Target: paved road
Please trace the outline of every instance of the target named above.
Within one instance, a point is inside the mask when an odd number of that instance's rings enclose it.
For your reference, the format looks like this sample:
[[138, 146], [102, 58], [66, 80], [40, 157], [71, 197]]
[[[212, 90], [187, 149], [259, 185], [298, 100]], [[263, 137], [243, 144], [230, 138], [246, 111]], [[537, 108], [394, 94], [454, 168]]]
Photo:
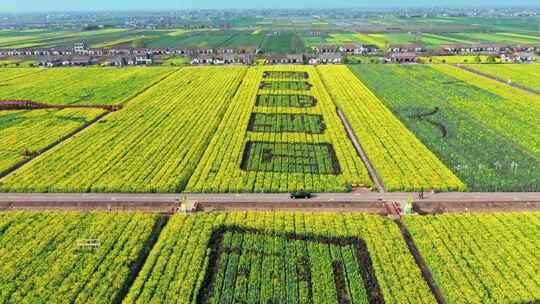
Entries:
[[[54, 194], [49, 193], [0, 193], [0, 203], [62, 202], [72, 202], [76, 203], [93, 202], [112, 202], [155, 203], [165, 203], [176, 202], [185, 198], [191, 201], [195, 201], [219, 203], [243, 202], [266, 203], [286, 203], [294, 200], [289, 199], [288, 194], [265, 194], [261, 193], [247, 194], [136, 194], [102, 193], [83, 194], [79, 193]], [[425, 194], [423, 201], [429, 202], [540, 202], [540, 193], [472, 193], [450, 192], [448, 193]], [[308, 202], [375, 202], [381, 199], [385, 201], [405, 201], [410, 198], [418, 200], [418, 193], [320, 193]]]

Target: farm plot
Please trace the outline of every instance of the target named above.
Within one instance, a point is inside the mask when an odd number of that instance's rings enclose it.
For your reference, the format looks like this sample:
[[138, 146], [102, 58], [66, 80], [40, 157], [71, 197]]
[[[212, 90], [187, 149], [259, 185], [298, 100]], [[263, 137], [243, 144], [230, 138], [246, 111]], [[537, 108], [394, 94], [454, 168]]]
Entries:
[[222, 118], [243, 77], [246, 69], [241, 67], [231, 68], [205, 68], [185, 68], [170, 76], [134, 99], [122, 110], [111, 114], [75, 137], [50, 150], [39, 158], [0, 180], [1, 191], [35, 192], [177, 192], [182, 190], [199, 161]]
[[215, 213], [173, 217], [165, 228], [130, 290], [123, 303], [142, 303], [165, 302], [190, 303], [383, 303], [435, 303], [434, 299], [403, 239], [396, 225], [387, 219], [374, 215], [325, 213], [312, 214], [302, 213], [270, 213], [247, 212], [243, 213]]
[[504, 81], [508, 81], [525, 86], [540, 92], [540, 64], [514, 64], [496, 65], [490, 64], [488, 65], [468, 65], [468, 67], [498, 78]]
[[245, 171], [266, 172], [293, 173], [328, 174], [332, 174], [336, 175], [341, 173], [340, 167], [336, 157], [332, 145], [325, 143], [320, 144], [298, 143], [255, 142], [249, 141], [246, 144], [240, 168]]
[[92, 68], [74, 69], [50, 69], [24, 75], [26, 69], [20, 69], [22, 77], [0, 80], [0, 100], [29, 100], [57, 104], [118, 104], [130, 99], [148, 87], [162, 79], [167, 75], [175, 71], [169, 68], [136, 68], [124, 69]]
[[285, 132], [298, 132], [305, 133], [320, 134], [324, 132], [325, 128], [323, 117], [321, 115], [303, 114], [282, 114], [260, 113], [253, 113], [248, 126], [248, 131], [255, 132], [269, 133], [274, 132], [278, 133]]
[[210, 30], [212, 31], [198, 31], [182, 32], [179, 34], [173, 33], [166, 35], [162, 35], [145, 43], [145, 47], [152, 48], [216, 48], [224, 45], [240, 33], [233, 31]]
[[288, 90], [303, 91], [307, 91], [311, 88], [311, 84], [305, 81], [262, 81], [260, 85], [260, 89], [275, 90]]
[[296, 33], [290, 32], [285, 32], [277, 34], [267, 34], [264, 38], [261, 45], [261, 51], [266, 54], [276, 53], [280, 54], [293, 53], [303, 53], [305, 50], [305, 46], [303, 41], [300, 36]]
[[463, 39], [476, 42], [485, 43], [499, 43], [522, 44], [536, 44], [540, 43], [540, 36], [535, 36], [522, 34], [506, 33], [455, 33], [446, 35], [452, 38]]
[[[216, 133], [188, 184], [186, 192], [284, 192], [300, 189], [316, 191], [343, 191], [353, 185], [372, 185], [366, 170], [360, 159], [355, 153], [350, 153], [354, 150], [335, 111], [335, 107], [317, 75], [312, 67], [276, 66], [250, 68], [243, 83], [218, 128], [221, 132]], [[288, 73], [288, 77], [301, 74], [304, 90], [298, 90], [300, 86], [265, 86], [260, 83], [281, 83], [293, 81], [282, 77]], [[307, 72], [308, 78], [303, 78]]]
[[[523, 145], [518, 142], [519, 136], [512, 135], [521, 132], [529, 135], [536, 127], [540, 114], [537, 109], [540, 105], [533, 95], [521, 93], [511, 88], [502, 88], [498, 91], [488, 87], [482, 87], [434, 70], [437, 66], [379, 66], [370, 68], [350, 67], [356, 74], [415, 135], [426, 145], [473, 191], [538, 191], [540, 182], [540, 167], [539, 158], [532, 148], [533, 144], [526, 145], [526, 140], [530, 142], [536, 139], [522, 137]], [[455, 71], [461, 75], [465, 72]], [[502, 90], [504, 95], [498, 95]]]
[[141, 265], [164, 221], [155, 215], [127, 213], [35, 213], [12, 212], [0, 214], [0, 267], [2, 271], [0, 278], [0, 303], [109, 303], [120, 300], [127, 291], [130, 279], [137, 273], [133, 272]]
[[324, 83], [337, 106], [343, 110], [368, 157], [388, 191], [409, 191], [433, 189], [446, 191], [453, 190], [464, 190], [464, 185], [440, 160], [401, 123], [383, 103], [344, 66], [319, 66], [318, 70]]
[[264, 37], [261, 33], [245, 32], [239, 32], [233, 36], [221, 45], [221, 47], [237, 48], [242, 47], [250, 47], [259, 48], [262, 43]]
[[448, 303], [537, 303], [540, 299], [540, 256], [538, 250], [540, 246], [540, 217], [538, 213], [522, 214], [502, 214], [457, 214], [419, 217], [415, 216], [407, 217], [404, 221], [443, 294]]
[[540, 138], [533, 136], [529, 136], [529, 134], [540, 134], [540, 97], [516, 88], [501, 83], [452, 66], [442, 65], [438, 65], [433, 67], [435, 69], [459, 80], [467, 83], [481, 90], [487, 91], [499, 96], [508, 102], [490, 103], [488, 104], [493, 111], [479, 111], [473, 112], [475, 119], [482, 122], [498, 132], [510, 138], [514, 141], [522, 148], [533, 153], [537, 158], [540, 154]]
[[18, 78], [24, 77], [33, 74], [38, 73], [43, 71], [38, 69], [22, 68], [3, 68], [1, 69], [0, 70], [0, 80], [1, 78], [0, 86], [3, 90], [4, 84], [7, 80], [8, 81]]
[[0, 33], [0, 48], [9, 49], [37, 48], [68, 47], [72, 47], [74, 43], [85, 41], [90, 45], [98, 42], [102, 42], [108, 40], [117, 39], [131, 33], [128, 29], [101, 29], [100, 30], [86, 31], [20, 31], [4, 33]]
[[279, 108], [283, 107], [288, 108], [307, 108], [316, 106], [317, 101], [314, 96], [309, 95], [291, 94], [258, 94], [256, 98], [256, 106], [275, 108]]
[[51, 146], [61, 141], [73, 133], [86, 125], [105, 112], [102, 110], [94, 109], [78, 110], [67, 109], [63, 110], [12, 111], [0, 111], [0, 176], [2, 176], [16, 167], [23, 162], [37, 156]]

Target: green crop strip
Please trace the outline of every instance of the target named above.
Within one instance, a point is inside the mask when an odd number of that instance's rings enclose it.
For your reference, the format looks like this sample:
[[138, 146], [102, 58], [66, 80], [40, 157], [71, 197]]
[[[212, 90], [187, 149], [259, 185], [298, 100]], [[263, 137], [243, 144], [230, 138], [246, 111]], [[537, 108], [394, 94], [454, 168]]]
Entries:
[[[189, 182], [186, 191], [191, 192], [282, 192], [304, 189], [311, 191], [343, 191], [353, 186], [370, 186], [371, 182], [365, 168], [357, 155], [349, 152], [354, 150], [337, 115], [333, 104], [313, 67], [297, 66], [251, 67], [218, 129], [223, 131], [216, 134], [196, 171]], [[311, 89], [298, 95], [298, 89], [304, 89], [307, 85]], [[290, 81], [294, 77], [301, 77], [305, 81]], [[267, 80], [277, 78], [281, 80]]]
[[309, 91], [312, 85], [305, 81], [262, 81], [260, 85], [260, 89], [277, 90], [284, 90], [303, 91]]
[[[427, 146], [473, 191], [538, 191], [540, 183], [540, 168], [539, 157], [533, 153], [534, 143], [538, 139], [519, 135], [538, 128], [540, 113], [540, 107], [535, 106], [535, 96], [488, 80], [481, 80], [494, 87], [479, 86], [481, 77], [474, 77], [474, 83], [467, 82], [465, 76], [470, 73], [447, 66], [380, 66], [367, 68], [351, 67], [355, 73], [414, 134]], [[417, 117], [423, 114], [432, 114], [421, 118]], [[440, 72], [434, 69], [439, 69], [448, 73]]]
[[298, 132], [316, 134], [324, 133], [325, 127], [322, 115], [296, 114], [253, 113], [248, 126], [248, 131], [255, 132], [268, 132], [272, 133], [275, 132], [279, 133], [284, 132]]
[[258, 94], [256, 101], [256, 106], [279, 107], [288, 107], [303, 108], [314, 107], [317, 102], [314, 96], [306, 95], [299, 95], [277, 94]]
[[292, 143], [254, 142], [248, 141], [246, 145], [242, 162], [240, 167], [244, 170], [249, 171], [293, 173], [330, 174], [339, 174], [341, 171], [332, 145], [326, 143], [320, 144]]
[[401, 236], [398, 228], [392, 221], [375, 215], [334, 213], [317, 213], [247, 212], [225, 213], [216, 212], [189, 216], [174, 216], [168, 223], [125, 299], [124, 304], [135, 303], [172, 302], [183, 303], [326, 303], [330, 304], [349, 303], [434, 303], [435, 299]]
[[291, 79], [300, 80], [310, 78], [307, 72], [284, 71], [266, 71], [264, 72], [263, 73], [263, 78], [284, 79]]
[[[330, 238], [322, 236], [299, 235], [290, 233], [267, 233], [261, 230], [244, 228], [236, 226], [223, 226], [215, 230], [210, 240], [211, 253], [205, 279], [197, 300], [198, 304], [230, 302], [237, 295], [245, 294], [244, 303], [279, 303], [281, 297], [285, 297], [293, 302], [310, 303], [315, 289], [334, 286], [339, 303], [383, 303], [383, 298], [374, 271], [369, 252], [364, 241], [357, 238]], [[273, 287], [285, 291], [285, 294], [278, 295], [269, 290], [260, 290], [260, 285], [266, 281], [273, 281], [283, 285]], [[283, 271], [275, 271], [274, 263], [277, 263]]]

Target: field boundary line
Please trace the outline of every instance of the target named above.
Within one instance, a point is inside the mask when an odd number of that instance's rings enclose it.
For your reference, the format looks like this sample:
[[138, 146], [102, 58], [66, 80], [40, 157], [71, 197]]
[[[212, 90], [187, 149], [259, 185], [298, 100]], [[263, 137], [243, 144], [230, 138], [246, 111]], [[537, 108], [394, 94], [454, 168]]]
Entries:
[[348, 135], [348, 136], [352, 143], [358, 155], [362, 160], [367, 170], [369, 175], [378, 188], [379, 192], [383, 193], [386, 191], [382, 182], [379, 176], [361, 145], [353, 131], [345, 115], [340, 108], [336, 107], [336, 111]]
[[192, 170], [187, 180], [180, 191], [184, 191], [189, 184], [194, 174], [198, 167], [200, 162], [207, 152], [209, 147], [217, 133], [220, 125], [222, 123], [226, 113], [236, 97], [240, 88], [244, 82], [248, 72], [251, 67], [247, 67], [243, 72], [240, 80], [231, 96], [228, 100], [228, 104], [224, 107], [220, 114], [220, 118], [218, 122], [216, 122], [216, 126], [209, 136], [207, 138], [207, 142], [205, 146], [204, 150], [199, 158], [196, 166]]
[[367, 154], [360, 143], [349, 122], [342, 110], [338, 107], [335, 101], [333, 96], [320, 72], [316, 67], [314, 69], [321, 81], [327, 93], [330, 97], [332, 101], [336, 108], [336, 111], [348, 136], [354, 147], [359, 157], [360, 157], [364, 164], [372, 181], [374, 182], [377, 187], [379, 192], [382, 193], [386, 192], [384, 185], [377, 172], [368, 157]]
[[168, 73], [154, 82], [147, 86], [143, 88], [138, 92], [128, 97], [121, 102], [119, 103], [124, 106], [128, 104], [129, 102], [138, 97], [152, 88], [156, 86], [174, 74], [175, 74], [184, 68], [178, 67], [173, 69], [173, 71]]
[[540, 96], [540, 91], [535, 90], [526, 86], [522, 85], [518, 83], [509, 83], [498, 77], [474, 69], [460, 64], [457, 64], [453, 66], [455, 66], [461, 69], [477, 75], [480, 76], [496, 81], [501, 83], [524, 91], [535, 95]]
[[410, 252], [413, 256], [417, 265], [420, 269], [424, 278], [430, 289], [438, 304], [446, 304], [446, 302], [429, 269], [425, 261], [421, 255], [412, 238], [412, 236], [404, 224], [398, 219], [394, 221], [399, 228], [403, 238], [406, 243], [408, 248]]
[[[35, 75], [41, 73], [45, 71], [44, 69], [32, 68], [27, 68], [30, 69], [35, 69], [38, 71], [33, 71], [28, 73], [15, 76], [11, 78], [3, 79], [1, 80], [4, 82], [8, 82], [22, 78], [32, 75]], [[10, 68], [5, 68], [8, 69]]]
[[38, 158], [42, 155], [64, 142], [70, 138], [81, 132], [90, 126], [94, 124], [112, 112], [105, 111], [87, 123], [63, 136], [49, 145], [42, 149], [34, 156], [24, 160], [16, 164], [10, 168], [5, 171], [4, 173], [0, 174], [0, 180], [16, 171], [28, 163]]
[[120, 304], [124, 301], [147, 261], [148, 257], [154, 248], [158, 241], [162, 233], [169, 221], [169, 216], [165, 216], [161, 215], [155, 222], [150, 235], [145, 241], [145, 245], [140, 251], [134, 266], [132, 266], [132, 270], [129, 276], [123, 283], [119, 293], [116, 295], [112, 301], [112, 303], [116, 304]]
[[[6, 170], [4, 173], [0, 174], [0, 180], [10, 175], [18, 170], [25, 165], [40, 158], [40, 157], [68, 140], [72, 138], [76, 135], [81, 133], [85, 130], [94, 125], [99, 121], [114, 112], [106, 111], [99, 115], [87, 123], [82, 126], [63, 136], [51, 144], [44, 148], [35, 156], [29, 158], [18, 163], [12, 167]], [[178, 68], [174, 71], [167, 74], [167, 75], [153, 83], [131, 97], [120, 103], [123, 105], [125, 105], [130, 101], [134, 99], [163, 81], [172, 75], [181, 70], [181, 68]], [[120, 110], [115, 112], [122, 112]]]

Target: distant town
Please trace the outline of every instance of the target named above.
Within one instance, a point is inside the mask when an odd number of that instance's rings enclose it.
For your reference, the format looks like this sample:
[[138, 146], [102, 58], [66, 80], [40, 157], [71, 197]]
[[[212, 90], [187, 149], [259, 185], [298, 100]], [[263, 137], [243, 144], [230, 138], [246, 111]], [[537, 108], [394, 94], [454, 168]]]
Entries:
[[428, 10], [362, 10], [358, 9], [312, 10], [211, 10], [133, 13], [79, 13], [5, 14], [0, 16], [0, 67], [34, 66], [41, 67], [90, 66], [94, 65], [119, 67], [141, 65], [238, 65], [271, 64], [414, 63], [496, 63], [526, 63], [535, 62], [540, 51], [540, 10], [532, 8], [454, 9], [433, 8]]

